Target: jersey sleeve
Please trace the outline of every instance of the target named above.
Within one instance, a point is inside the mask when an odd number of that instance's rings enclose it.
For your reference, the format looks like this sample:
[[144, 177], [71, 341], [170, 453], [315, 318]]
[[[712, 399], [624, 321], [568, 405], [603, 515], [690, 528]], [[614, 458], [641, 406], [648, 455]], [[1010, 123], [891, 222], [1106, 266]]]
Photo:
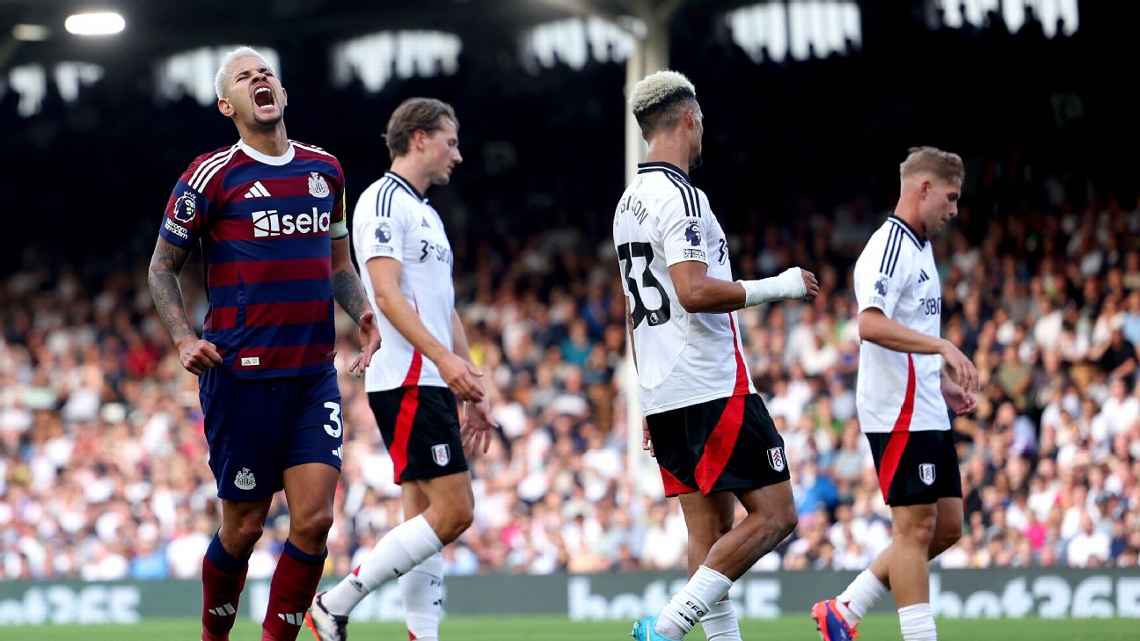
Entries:
[[914, 261], [914, 254], [907, 245], [908, 241], [901, 229], [892, 225], [889, 231], [885, 230], [874, 234], [868, 242], [856, 263], [853, 278], [859, 313], [869, 308], [878, 308], [889, 318], [893, 318], [896, 306], [904, 289], [908, 286]]
[[691, 203], [681, 192], [665, 200], [662, 205], [662, 210], [657, 219], [657, 229], [664, 252], [664, 258], [667, 266], [686, 261], [697, 261], [707, 265], [708, 261], [704, 241], [706, 228], [695, 202]]
[[408, 227], [409, 214], [398, 191], [400, 187], [389, 180], [374, 191], [370, 190], [365, 192], [358, 201], [354, 210], [354, 243], [356, 247], [358, 259], [361, 265], [373, 258], [388, 257], [404, 262], [403, 247]]
[[201, 159], [196, 159], [181, 176], [174, 187], [168, 200], [159, 232], [160, 237], [178, 247], [185, 249], [191, 248], [199, 239], [206, 227], [206, 219], [209, 209], [209, 198], [193, 186], [199, 178]]
[[330, 237], [334, 240], [348, 237], [347, 214], [346, 182], [343, 169], [338, 160], [334, 158], [333, 162], [336, 170], [335, 191], [336, 196], [333, 204]]

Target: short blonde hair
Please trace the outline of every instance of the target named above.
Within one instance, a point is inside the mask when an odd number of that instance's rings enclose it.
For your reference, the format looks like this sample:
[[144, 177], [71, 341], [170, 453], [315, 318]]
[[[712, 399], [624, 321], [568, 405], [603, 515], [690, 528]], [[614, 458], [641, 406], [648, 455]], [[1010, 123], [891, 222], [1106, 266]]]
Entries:
[[276, 70], [274, 70], [264, 55], [252, 47], [246, 46], [240, 46], [224, 54], [215, 75], [215, 87], [216, 95], [219, 100], [224, 98], [224, 92], [227, 82], [228, 70], [230, 66], [236, 59], [249, 56], [260, 58], [276, 75]]
[[695, 87], [689, 79], [681, 73], [670, 70], [662, 70], [646, 76], [635, 85], [629, 99], [631, 108], [645, 137], [658, 129], [672, 127], [677, 123], [680, 113], [674, 108], [684, 102], [696, 99]]
[[917, 174], [923, 173], [930, 174], [947, 181], [961, 183], [964, 179], [964, 163], [959, 155], [930, 146], [911, 147], [907, 157], [900, 165], [900, 177], [904, 179]]

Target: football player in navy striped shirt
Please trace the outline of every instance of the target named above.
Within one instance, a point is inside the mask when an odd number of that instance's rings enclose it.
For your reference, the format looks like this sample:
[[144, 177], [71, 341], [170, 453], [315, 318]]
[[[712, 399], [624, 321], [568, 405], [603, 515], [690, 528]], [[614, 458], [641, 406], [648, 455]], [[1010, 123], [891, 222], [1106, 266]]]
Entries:
[[[196, 157], [179, 179], [169, 199], [150, 266], [149, 283], [158, 313], [171, 333], [183, 366], [198, 377], [210, 463], [222, 504], [222, 523], [203, 560], [203, 641], [225, 641], [235, 620], [249, 556], [261, 535], [273, 494], [283, 488], [289, 504], [290, 533], [272, 579], [262, 641], [294, 641], [321, 576], [341, 463], [342, 421], [334, 361], [334, 299], [359, 326], [363, 350], [350, 368], [361, 375], [381, 341], [359, 277], [350, 263], [343, 172], [336, 158], [322, 149], [287, 139], [283, 116], [288, 97], [273, 69], [258, 52], [245, 46], [225, 55], [215, 80], [219, 112], [233, 120], [240, 137], [236, 144]], [[184, 307], [178, 276], [192, 247], [201, 246], [209, 304], [202, 337], [196, 336]]]

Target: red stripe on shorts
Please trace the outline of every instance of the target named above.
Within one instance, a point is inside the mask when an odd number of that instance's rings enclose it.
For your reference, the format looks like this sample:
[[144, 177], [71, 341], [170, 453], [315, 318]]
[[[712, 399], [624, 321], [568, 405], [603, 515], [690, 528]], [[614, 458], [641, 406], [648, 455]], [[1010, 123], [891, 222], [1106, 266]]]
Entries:
[[664, 467], [659, 465], [659, 468], [663, 483], [664, 491], [666, 497], [672, 497], [697, 491], [681, 481]]
[[413, 386], [405, 388], [396, 420], [392, 445], [389, 452], [393, 461], [394, 471], [394, 480], [397, 484], [401, 483], [401, 476], [407, 464], [407, 447], [419, 402], [419, 386]]
[[879, 472], [879, 482], [884, 501], [888, 500], [889, 490], [895, 476], [909, 437], [909, 429], [913, 413], [916, 384], [916, 375], [912, 355], [908, 354], [908, 373], [907, 386], [903, 403], [888, 441], [883, 454]]

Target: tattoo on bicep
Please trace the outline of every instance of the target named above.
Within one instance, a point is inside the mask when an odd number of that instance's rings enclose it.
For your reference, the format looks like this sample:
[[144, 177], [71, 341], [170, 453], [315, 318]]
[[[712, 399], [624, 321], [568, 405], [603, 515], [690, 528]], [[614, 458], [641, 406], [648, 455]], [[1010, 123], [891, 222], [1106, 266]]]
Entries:
[[332, 279], [334, 297], [337, 302], [355, 322], [359, 323], [361, 317], [368, 309], [366, 295], [360, 280], [355, 272], [350, 268], [334, 272]]
[[179, 274], [188, 257], [189, 252], [160, 239], [151, 258], [148, 277], [149, 288], [159, 316], [175, 341], [187, 335], [194, 335], [186, 313], [179, 281]]

